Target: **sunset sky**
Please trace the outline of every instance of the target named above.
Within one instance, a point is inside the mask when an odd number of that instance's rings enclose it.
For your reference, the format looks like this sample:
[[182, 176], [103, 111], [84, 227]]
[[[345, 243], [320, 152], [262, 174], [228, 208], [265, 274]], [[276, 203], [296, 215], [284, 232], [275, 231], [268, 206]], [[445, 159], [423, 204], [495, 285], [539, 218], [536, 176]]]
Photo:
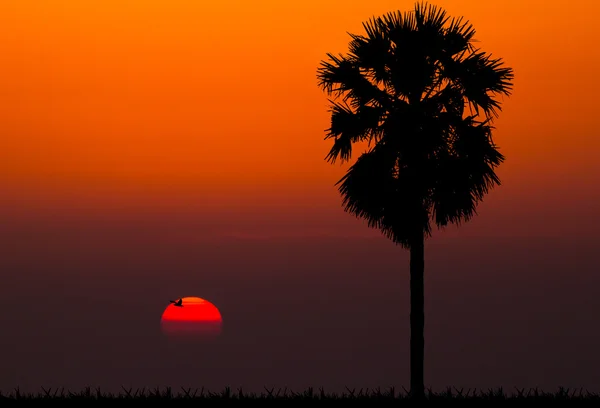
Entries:
[[[350, 33], [362, 33], [361, 23], [384, 12], [413, 9], [414, 1], [282, 0], [3, 0], [0, 4], [0, 226], [1, 262], [0, 319], [13, 327], [15, 338], [1, 340], [0, 356], [18, 355], [0, 375], [0, 388], [26, 383], [36, 388], [57, 369], [63, 382], [78, 384], [76, 372], [103, 381], [93, 362], [60, 370], [49, 356], [63, 343], [57, 330], [73, 338], [78, 321], [102, 321], [103, 333], [117, 333], [107, 321], [114, 318], [119, 328], [137, 337], [158, 318], [171, 298], [200, 295], [222, 309], [226, 329], [228, 316], [241, 322], [237, 332], [248, 341], [227, 340], [232, 348], [258, 341], [263, 361], [269, 358], [264, 325], [293, 292], [299, 297], [285, 319], [294, 335], [302, 332], [302, 321], [311, 321], [323, 330], [323, 343], [315, 342], [311, 353], [326, 343], [329, 351], [352, 331], [338, 331], [317, 320], [317, 315], [337, 316], [350, 293], [360, 297], [361, 278], [371, 277], [357, 316], [389, 315], [400, 343], [369, 336], [373, 349], [407, 350], [407, 254], [342, 211], [335, 183], [348, 167], [324, 161], [331, 142], [323, 140], [330, 120], [326, 95], [317, 87], [316, 69], [327, 52], [346, 52]], [[479, 208], [479, 216], [466, 225], [433, 236], [425, 274], [457, 276], [457, 291], [488, 300], [498, 286], [521, 294], [519, 300], [499, 300], [486, 313], [503, 317], [512, 304], [531, 305], [547, 329], [561, 327], [564, 311], [589, 313], [581, 327], [570, 319], [571, 338], [564, 333], [535, 361], [562, 361], [557, 350], [584, 336], [588, 354], [571, 364], [579, 370], [578, 385], [597, 377], [600, 354], [591, 341], [600, 338], [592, 313], [597, 304], [599, 262], [594, 254], [600, 217], [600, 140], [598, 128], [600, 1], [438, 0], [433, 3], [474, 23], [478, 45], [514, 69], [514, 93], [504, 100], [494, 137], [507, 161], [497, 170], [502, 182]], [[465, 383], [497, 385], [506, 378], [489, 368], [490, 377], [465, 369], [454, 378], [452, 364], [443, 359], [452, 351], [431, 350], [440, 365], [425, 367], [438, 384], [447, 385], [456, 377]], [[338, 282], [351, 265], [350, 252], [364, 269], [351, 269], [346, 293], [302, 304], [298, 291]], [[10, 304], [26, 293], [34, 294], [62, 319], [56, 330], [32, 305], [11, 314]], [[406, 381], [404, 353], [390, 367], [364, 366], [380, 382]], [[447, 308], [433, 296], [454, 297], [442, 290], [445, 280], [426, 281], [426, 296], [433, 310]], [[96, 326], [89, 326], [74, 349], [80, 354], [91, 348], [110, 350], [92, 338]], [[245, 372], [257, 356], [250, 351], [231, 360], [231, 371]], [[528, 319], [498, 322], [518, 345], [512, 326], [526, 330]], [[88, 316], [65, 313], [73, 295], [88, 308]], [[134, 360], [127, 360], [126, 375], [151, 381], [158, 379], [136, 371]], [[432, 333], [425, 341], [443, 343], [453, 328], [445, 326], [436, 338]], [[561, 366], [544, 384], [560, 383], [568, 369]], [[379, 291], [393, 274], [396, 293]], [[468, 353], [455, 358], [466, 366], [477, 359]], [[482, 339], [477, 347], [483, 357], [492, 347]], [[137, 307], [123, 307], [132, 296], [143, 298]], [[591, 303], [557, 306], [556, 300], [577, 302], [584, 298]], [[250, 322], [249, 310], [262, 310], [257, 322]], [[461, 333], [454, 333], [455, 352], [461, 348]], [[263, 383], [278, 376], [264, 369]], [[445, 319], [426, 316], [426, 326]], [[456, 314], [472, 311], [468, 306], [456, 306]], [[34, 332], [40, 341], [24, 348]], [[509, 377], [526, 385], [535, 380]], [[449, 260], [462, 267], [448, 271]], [[520, 288], [509, 283], [518, 274]], [[573, 292], [561, 293], [568, 281]], [[122, 350], [122, 361], [134, 357]], [[290, 316], [304, 316], [292, 325]], [[247, 364], [237, 370], [233, 360]], [[495, 348], [503, 342], [491, 336]], [[548, 334], [540, 327], [539, 341]], [[551, 287], [538, 287], [545, 278]], [[451, 245], [437, 252], [435, 245]], [[488, 266], [495, 275], [485, 278]]]

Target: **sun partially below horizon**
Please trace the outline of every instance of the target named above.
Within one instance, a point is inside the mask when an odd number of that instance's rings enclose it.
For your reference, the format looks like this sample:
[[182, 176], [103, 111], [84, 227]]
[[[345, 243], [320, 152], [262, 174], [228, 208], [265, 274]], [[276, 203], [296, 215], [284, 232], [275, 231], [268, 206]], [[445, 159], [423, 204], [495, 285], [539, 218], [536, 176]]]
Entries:
[[197, 297], [183, 297], [181, 306], [177, 306], [172, 303], [166, 307], [161, 317], [161, 329], [163, 333], [170, 337], [181, 338], [212, 338], [219, 335], [222, 328], [222, 317], [220, 312], [216, 306], [207, 300]]
[[173, 321], [206, 322], [222, 322], [222, 317], [220, 312], [216, 306], [207, 300], [197, 297], [184, 297], [182, 298], [177, 298], [182, 300], [182, 305], [181, 307], [170, 304], [164, 311], [161, 317], [161, 321]]

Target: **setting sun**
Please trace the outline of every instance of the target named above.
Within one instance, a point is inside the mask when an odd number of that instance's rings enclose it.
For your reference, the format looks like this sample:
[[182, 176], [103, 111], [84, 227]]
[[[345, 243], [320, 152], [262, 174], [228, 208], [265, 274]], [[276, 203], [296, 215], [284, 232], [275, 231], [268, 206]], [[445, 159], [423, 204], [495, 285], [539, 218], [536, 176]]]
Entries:
[[167, 306], [161, 317], [161, 328], [164, 333], [170, 336], [189, 335], [216, 335], [220, 334], [222, 326], [222, 317], [220, 312], [216, 306], [207, 300], [197, 297], [183, 297]]

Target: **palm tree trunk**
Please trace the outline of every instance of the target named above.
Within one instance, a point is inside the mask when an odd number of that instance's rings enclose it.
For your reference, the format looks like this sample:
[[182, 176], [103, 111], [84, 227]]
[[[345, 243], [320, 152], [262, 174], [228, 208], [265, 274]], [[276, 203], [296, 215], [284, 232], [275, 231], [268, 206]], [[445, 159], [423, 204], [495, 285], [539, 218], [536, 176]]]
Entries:
[[410, 392], [412, 397], [417, 398], [424, 398], [424, 234], [422, 232], [411, 242], [410, 249], [410, 329], [411, 333], [410, 342]]

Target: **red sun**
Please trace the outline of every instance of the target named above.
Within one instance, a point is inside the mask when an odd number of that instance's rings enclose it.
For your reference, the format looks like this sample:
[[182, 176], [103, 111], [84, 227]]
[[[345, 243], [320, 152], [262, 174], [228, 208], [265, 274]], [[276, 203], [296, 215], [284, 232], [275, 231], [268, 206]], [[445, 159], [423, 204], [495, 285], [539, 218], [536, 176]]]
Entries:
[[222, 318], [221, 314], [216, 306], [207, 300], [197, 297], [185, 297], [181, 298], [181, 306], [171, 303], [164, 311], [161, 318], [161, 330], [170, 337], [213, 337], [220, 334], [222, 326]]

